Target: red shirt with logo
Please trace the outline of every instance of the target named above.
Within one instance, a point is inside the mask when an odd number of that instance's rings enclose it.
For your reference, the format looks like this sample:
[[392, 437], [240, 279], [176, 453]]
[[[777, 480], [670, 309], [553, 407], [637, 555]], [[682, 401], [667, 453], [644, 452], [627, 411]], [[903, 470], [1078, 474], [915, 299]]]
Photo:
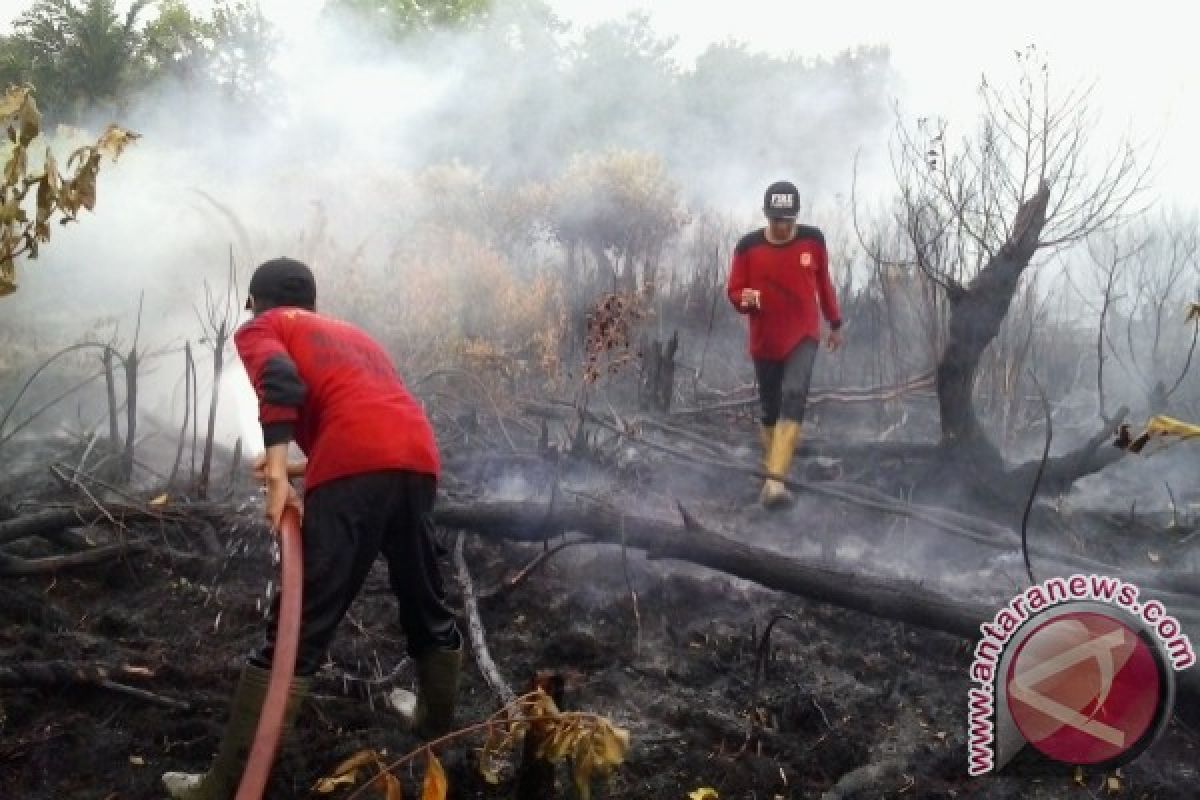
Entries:
[[[752, 358], [760, 360], [784, 360], [800, 342], [806, 339], [819, 339], [821, 315], [835, 331], [841, 324], [840, 313], [828, 268], [828, 258], [823, 234], [815, 226], [797, 225], [794, 239], [782, 244], [771, 244], [762, 228], [741, 238], [735, 249], [727, 290], [728, 297], [736, 310], [749, 316], [749, 351]], [[753, 289], [760, 291], [760, 308], [747, 309], [741, 306], [742, 289]]]
[[304, 479], [306, 492], [335, 479], [373, 471], [397, 469], [439, 475], [439, 461], [434, 433], [423, 410], [406, 389], [385, 351], [367, 334], [351, 324], [305, 310], [287, 307], [265, 311], [241, 327], [235, 334], [236, 348], [259, 397], [260, 420], [266, 430], [291, 422], [294, 439], [309, 459]]

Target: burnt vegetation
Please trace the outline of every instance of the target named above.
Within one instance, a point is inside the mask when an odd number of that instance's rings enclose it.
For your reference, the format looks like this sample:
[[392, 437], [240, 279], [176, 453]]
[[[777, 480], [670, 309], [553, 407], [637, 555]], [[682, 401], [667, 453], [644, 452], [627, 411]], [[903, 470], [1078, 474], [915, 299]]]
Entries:
[[[280, 758], [267, 797], [438, 795], [457, 797], [683, 797], [709, 786], [723, 798], [1194, 797], [1200, 686], [1193, 672], [1180, 674], [1178, 712], [1160, 743], [1118, 774], [1055, 765], [1025, 753], [1001, 775], [967, 780], [965, 716], [968, 669], [979, 623], [1035, 576], [1091, 572], [1123, 577], [1162, 601], [1190, 634], [1200, 632], [1197, 461], [1188, 444], [1155, 437], [1137, 455], [1113, 444], [1155, 415], [1200, 421], [1200, 384], [1195, 367], [1200, 228], [1193, 213], [1151, 204], [1148, 154], [1132, 141], [1106, 148], [1088, 140], [1095, 111], [1087, 91], [1059, 85], [1034, 49], [1019, 53], [1012, 78], [984, 83], [975, 127], [887, 114], [888, 54], [864, 48], [830, 60], [770, 57], [733, 43], [712, 46], [684, 70], [642, 16], [599, 25], [567, 45], [561, 23], [539, 4], [385, 3], [370, 52], [425, 53], [460, 36], [481, 53], [472, 108], [436, 104], [418, 121], [440, 135], [416, 165], [356, 166], [357, 207], [322, 184], [305, 217], [282, 224], [214, 184], [186, 190], [205, 238], [176, 245], [189, 256], [184, 305], [164, 320], [138, 291], [101, 318], [68, 285], [49, 303], [37, 271], [89, 279], [124, 265], [54, 261], [58, 235], [42, 236], [48, 215], [92, 208], [109, 178], [159, 146], [148, 133], [115, 165], [63, 178], [29, 161], [31, 98], [73, 124], [97, 107], [137, 120], [166, 87], [212, 99], [250, 128], [268, 117], [274, 33], [254, 9], [224, 1], [205, 19], [178, 3], [134, 3], [125, 17], [103, 0], [42, 0], [0, 37], [0, 79], [23, 85], [0, 99], [12, 124], [0, 225], [0, 503], [0, 791], [17, 798], [157, 798], [159, 772], [204, 763], [219, 736], [225, 698], [242, 655], [257, 643], [275, 568], [237, 424], [245, 393], [228, 344], [240, 310], [239, 275], [282, 248], [316, 268], [321, 310], [357, 322], [381, 340], [435, 424], [445, 468], [436, 515], [453, 596], [472, 632], [458, 732], [437, 746], [437, 768], [395, 721], [395, 695], [414, 681], [383, 572], [373, 573], [316, 678], [315, 699]], [[741, 323], [724, 296], [732, 245], [758, 219], [705, 199], [713, 183], [743, 176], [731, 167], [793, 131], [769, 123], [733, 150], [714, 108], [744, 109], [750, 88], [782, 109], [832, 94], [792, 163], [801, 187], [840, 180], [820, 162], [845, 163], [847, 203], [813, 201], [806, 217], [825, 231], [848, 340], [841, 354], [819, 356], [803, 444], [788, 482], [798, 501], [778, 514], [758, 508], [757, 399]], [[863, 196], [851, 173], [856, 151], [867, 146], [891, 152], [891, 192], [882, 199]], [[85, 165], [134, 141], [115, 127], [76, 153]], [[108, 76], [75, 72], [91, 43], [106, 42]], [[70, 225], [95, 242], [117, 235], [111, 214]], [[536, 123], [552, 97], [608, 86]], [[334, 2], [326, 13], [360, 21], [363, 3]], [[821, 128], [861, 132], [861, 142], [819, 135]], [[286, 164], [270, 180], [297, 179], [303, 167]], [[366, 234], [346, 218], [380, 217]]]

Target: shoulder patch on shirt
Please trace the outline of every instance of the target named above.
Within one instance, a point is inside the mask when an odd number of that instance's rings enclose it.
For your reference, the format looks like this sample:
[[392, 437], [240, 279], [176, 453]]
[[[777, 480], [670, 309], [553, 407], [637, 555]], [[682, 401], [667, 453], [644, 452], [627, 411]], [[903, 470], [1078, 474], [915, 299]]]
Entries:
[[806, 251], [800, 254], [799, 258], [799, 262], [802, 267], [811, 268], [814, 264], [814, 260], [812, 254]]
[[734, 250], [735, 254], [740, 254], [755, 247], [767, 244], [767, 240], [763, 228], [744, 235], [738, 242]]
[[796, 232], [794, 241], [804, 239], [815, 240], [825, 247], [825, 238], [822, 231], [818, 228], [814, 226], [801, 224], [796, 226]]

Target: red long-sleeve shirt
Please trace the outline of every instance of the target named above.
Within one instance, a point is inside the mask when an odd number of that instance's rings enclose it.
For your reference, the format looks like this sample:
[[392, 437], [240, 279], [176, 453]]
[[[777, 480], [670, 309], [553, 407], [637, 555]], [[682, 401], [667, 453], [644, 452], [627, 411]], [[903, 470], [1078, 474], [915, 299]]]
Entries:
[[[749, 351], [752, 358], [763, 360], [784, 360], [803, 339], [819, 339], [821, 314], [835, 331], [841, 324], [840, 313], [828, 268], [828, 258], [823, 234], [814, 226], [798, 225], [793, 240], [783, 244], [770, 244], [763, 229], [744, 235], [735, 248], [727, 290], [728, 297], [736, 310], [749, 318]], [[740, 297], [743, 288], [760, 291], [760, 308], [748, 309], [742, 307]]]
[[309, 460], [305, 476], [305, 492], [334, 479], [378, 470], [401, 469], [435, 475], [439, 474], [439, 459], [433, 430], [420, 406], [408, 392], [384, 350], [367, 334], [349, 323], [296, 308], [276, 308], [258, 315], [235, 332], [235, 345], [259, 398], [260, 419], [268, 446], [280, 428], [290, 432]]

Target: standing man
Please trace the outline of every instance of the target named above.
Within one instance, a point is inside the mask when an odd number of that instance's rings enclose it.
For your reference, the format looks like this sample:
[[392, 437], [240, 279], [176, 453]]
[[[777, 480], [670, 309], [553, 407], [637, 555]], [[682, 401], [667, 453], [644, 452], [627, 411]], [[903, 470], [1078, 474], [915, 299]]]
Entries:
[[727, 293], [735, 309], [749, 317], [749, 352], [754, 363], [762, 409], [761, 438], [766, 479], [759, 499], [766, 508], [777, 508], [788, 504], [792, 497], [781, 481], [786, 478], [800, 436], [812, 369], [821, 333], [821, 315], [829, 323], [828, 348], [833, 352], [841, 346], [841, 316], [830, 277], [824, 236], [817, 227], [796, 224], [799, 202], [797, 189], [791, 182], [779, 181], [766, 188], [763, 208], [768, 225], [744, 236], [735, 247]]
[[[414, 727], [427, 740], [451, 729], [463, 644], [445, 595], [434, 551], [431, 518], [440, 464], [433, 431], [421, 408], [408, 393], [383, 349], [364, 332], [349, 324], [316, 313], [316, 282], [307, 265], [280, 257], [258, 266], [250, 282], [247, 307], [255, 316], [235, 333], [236, 348], [257, 393], [266, 452], [255, 467], [266, 486], [266, 516], [277, 531], [286, 505], [299, 503], [289, 478], [304, 476], [302, 617], [297, 662], [285, 726], [289, 727], [338, 625], [360, 589], [380, 551], [385, 556], [410, 654], [417, 665], [418, 701]], [[267, 688], [279, 608], [277, 599], [268, 621], [265, 647], [245, 665], [233, 697], [227, 728], [214, 761], [205, 775], [169, 773], [162, 777], [171, 797], [192, 800], [231, 800], [241, 778]], [[294, 439], [308, 462], [289, 465], [286, 452]]]

